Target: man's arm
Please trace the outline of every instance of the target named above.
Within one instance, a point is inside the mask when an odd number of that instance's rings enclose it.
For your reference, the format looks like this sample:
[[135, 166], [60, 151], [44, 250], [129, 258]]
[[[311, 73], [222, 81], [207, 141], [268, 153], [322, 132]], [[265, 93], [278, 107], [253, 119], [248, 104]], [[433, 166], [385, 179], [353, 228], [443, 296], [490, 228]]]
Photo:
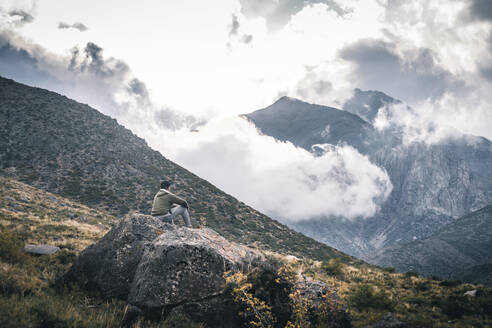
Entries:
[[188, 203], [183, 199], [173, 194], [170, 194], [171, 201], [174, 203], [181, 205], [186, 208], [188, 208]]

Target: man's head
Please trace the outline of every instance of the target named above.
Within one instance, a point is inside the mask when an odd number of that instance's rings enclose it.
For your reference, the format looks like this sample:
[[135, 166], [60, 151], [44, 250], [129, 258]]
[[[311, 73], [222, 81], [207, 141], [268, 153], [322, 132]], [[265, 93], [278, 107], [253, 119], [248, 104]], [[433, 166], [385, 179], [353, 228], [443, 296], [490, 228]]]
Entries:
[[161, 187], [161, 189], [168, 189], [170, 187], [171, 183], [170, 181], [164, 180], [162, 180], [160, 185]]

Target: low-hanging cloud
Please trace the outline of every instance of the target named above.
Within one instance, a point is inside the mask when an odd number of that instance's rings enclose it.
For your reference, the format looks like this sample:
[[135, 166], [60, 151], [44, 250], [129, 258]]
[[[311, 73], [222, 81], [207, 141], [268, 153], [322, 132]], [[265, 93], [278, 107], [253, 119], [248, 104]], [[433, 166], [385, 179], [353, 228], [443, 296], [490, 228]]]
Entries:
[[392, 186], [386, 172], [372, 163], [353, 148], [346, 146], [318, 145], [318, 152], [322, 156], [317, 156], [288, 142], [280, 142], [271, 137], [260, 134], [252, 123], [238, 117], [223, 117], [211, 120], [196, 132], [178, 131], [171, 136], [148, 136], [149, 143], [173, 160], [211, 181], [220, 188], [269, 215], [287, 221], [294, 221], [334, 215], [352, 219], [372, 216], [390, 193]]
[[80, 22], [76, 22], [73, 24], [69, 24], [65, 22], [59, 22], [58, 27], [58, 29], [70, 29], [72, 28], [77, 30], [81, 32], [88, 30], [88, 27], [82, 23]]

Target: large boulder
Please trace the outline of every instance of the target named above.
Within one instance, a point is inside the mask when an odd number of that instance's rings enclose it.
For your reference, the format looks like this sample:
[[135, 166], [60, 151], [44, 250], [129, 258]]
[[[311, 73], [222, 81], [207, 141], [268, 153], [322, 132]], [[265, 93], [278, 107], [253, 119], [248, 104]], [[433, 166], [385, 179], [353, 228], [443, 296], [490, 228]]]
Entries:
[[189, 302], [194, 302], [222, 294], [224, 285], [224, 273], [230, 271], [245, 271], [252, 266], [260, 264], [264, 261], [263, 257], [260, 253], [244, 246], [230, 242], [209, 228], [195, 229], [180, 227], [165, 231], [149, 244], [144, 255], [141, 259], [135, 274], [128, 299], [130, 303], [139, 307], [150, 308], [177, 305]]
[[74, 280], [88, 287], [96, 287], [108, 298], [115, 297], [126, 299], [130, 291], [130, 287], [134, 279], [136, 270], [145, 251], [159, 234], [167, 230], [174, 230], [178, 228], [168, 225], [150, 216], [142, 215], [131, 215], [121, 221], [118, 225], [114, 227], [101, 239], [96, 243], [86, 248], [76, 260], [67, 276], [70, 280]]
[[196, 229], [174, 226], [147, 215], [134, 214], [126, 217], [100, 240], [82, 252], [67, 275], [68, 279], [77, 281], [88, 287], [96, 287], [107, 297], [117, 297], [127, 300], [129, 304], [150, 315], [155, 314], [170, 313], [175, 309], [181, 312], [184, 308], [193, 317], [211, 322], [224, 321], [219, 317], [225, 314], [231, 299], [226, 294], [224, 274], [229, 271], [245, 271], [253, 267], [261, 267], [267, 263], [259, 251], [228, 241], [209, 228]]

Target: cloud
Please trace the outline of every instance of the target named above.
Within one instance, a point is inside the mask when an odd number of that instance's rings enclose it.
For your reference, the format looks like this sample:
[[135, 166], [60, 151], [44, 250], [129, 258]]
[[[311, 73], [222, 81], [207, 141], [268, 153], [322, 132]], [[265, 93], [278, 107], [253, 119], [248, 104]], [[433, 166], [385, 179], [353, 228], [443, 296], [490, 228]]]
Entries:
[[64, 22], [59, 22], [58, 27], [58, 29], [68, 29], [73, 28], [78, 30], [81, 32], [88, 30], [88, 27], [82, 23], [81, 22], [77, 22], [73, 24], [69, 24]]
[[228, 48], [231, 49], [235, 41], [239, 41], [241, 43], [246, 44], [246, 45], [251, 43], [253, 39], [253, 35], [245, 33], [242, 30], [238, 15], [234, 14], [232, 14], [232, 21], [229, 27], [229, 40], [227, 43]]
[[237, 35], [240, 26], [237, 15], [233, 14], [232, 17], [232, 23], [231, 23], [229, 35]]
[[326, 4], [329, 9], [341, 16], [345, 15], [351, 12], [351, 8], [346, 8], [341, 5], [335, 0], [240, 0], [241, 8], [241, 13], [248, 18], [254, 18], [261, 17], [266, 19], [268, 28], [275, 31], [284, 27], [294, 15], [301, 11], [305, 6], [316, 4]]
[[333, 84], [328, 80], [322, 79], [324, 78], [320, 76], [309, 67], [306, 67], [306, 75], [303, 79], [298, 82], [296, 87], [295, 94], [304, 100], [309, 101], [315, 99], [319, 101], [329, 94], [333, 89]]
[[241, 41], [246, 44], [252, 43], [250, 42], [253, 40], [253, 36], [251, 35], [246, 34], [242, 36]]
[[471, 18], [479, 20], [490, 21], [492, 21], [492, 2], [488, 0], [470, 0], [469, 12], [471, 17]]
[[7, 27], [10, 28], [18, 28], [22, 27], [27, 24], [35, 22], [35, 14], [37, 10], [37, 1], [33, 0], [7, 0], [0, 2], [0, 29]]
[[22, 25], [27, 23], [31, 23], [34, 21], [34, 17], [29, 13], [23, 10], [13, 10], [9, 12], [10, 16], [11, 16], [18, 19], [19, 24]]
[[12, 31], [0, 32], [0, 75], [10, 78], [20, 82], [48, 89], [63, 94], [80, 102], [89, 104], [104, 113], [116, 118], [121, 123], [137, 132], [151, 129], [174, 128], [183, 128], [202, 121], [192, 116], [182, 114], [165, 106], [158, 106], [152, 101], [150, 92], [144, 82], [134, 76], [128, 64], [121, 60], [114, 58], [105, 58], [103, 48], [92, 42], [88, 42], [84, 48], [75, 47], [71, 49], [70, 56], [56, 56], [48, 52], [40, 46], [27, 42]]
[[363, 156], [351, 147], [343, 146], [318, 145], [321, 156], [316, 156], [287, 142], [280, 142], [271, 137], [260, 134], [252, 123], [238, 117], [223, 117], [213, 119], [200, 128], [198, 132], [178, 131], [166, 137], [155, 135], [146, 138], [152, 146], [158, 149], [168, 157], [199, 175], [206, 178], [222, 189], [261, 211], [274, 217], [290, 221], [303, 220], [322, 216], [337, 215], [350, 219], [372, 216], [391, 190], [391, 183], [385, 171], [370, 163], [367, 157]]
[[374, 39], [364, 39], [347, 46], [340, 51], [340, 57], [354, 64], [354, 70], [349, 78], [353, 84], [366, 89], [376, 89], [411, 103], [415, 103], [429, 98], [436, 99], [440, 97], [447, 91], [459, 92], [465, 88], [465, 83], [456, 76], [445, 70], [438, 65], [435, 58], [435, 53], [429, 48], [412, 48], [401, 53], [396, 44]]

